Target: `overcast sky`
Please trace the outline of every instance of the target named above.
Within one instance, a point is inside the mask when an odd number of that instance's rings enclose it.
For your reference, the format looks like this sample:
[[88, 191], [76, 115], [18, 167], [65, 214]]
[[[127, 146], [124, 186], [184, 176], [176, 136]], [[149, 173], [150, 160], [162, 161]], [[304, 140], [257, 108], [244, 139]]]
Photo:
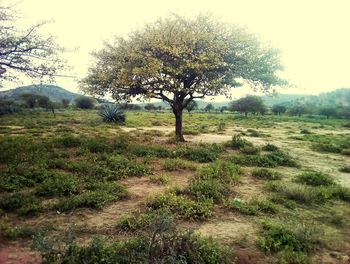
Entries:
[[[141, 27], [144, 23], [153, 21], [159, 17], [167, 15], [172, 12], [187, 16], [194, 16], [201, 12], [208, 12], [225, 22], [247, 26], [250, 31], [259, 35], [262, 40], [270, 43], [282, 51], [282, 61], [285, 67], [283, 75], [295, 86], [282, 91], [286, 93], [318, 93], [333, 90], [340, 87], [350, 87], [350, 0], [240, 0], [215, 0], [211, 1], [201, 0], [121, 0], [23, 0], [17, 6], [22, 17], [21, 25], [28, 25], [41, 20], [51, 20], [55, 22], [45, 26], [45, 30], [56, 36], [59, 43], [68, 48], [78, 47], [77, 52], [69, 53], [67, 57], [68, 62], [73, 68], [72, 73], [78, 79], [84, 77], [88, 68], [92, 63], [91, 52], [101, 48], [104, 40], [110, 39], [115, 35], [125, 35], [132, 30]], [[71, 91], [78, 91], [77, 82], [73, 79], [58, 78], [55, 83]], [[244, 88], [236, 90], [236, 94], [244, 94], [250, 91]], [[4, 2], [18, 2], [18, 0], [8, 1]]]

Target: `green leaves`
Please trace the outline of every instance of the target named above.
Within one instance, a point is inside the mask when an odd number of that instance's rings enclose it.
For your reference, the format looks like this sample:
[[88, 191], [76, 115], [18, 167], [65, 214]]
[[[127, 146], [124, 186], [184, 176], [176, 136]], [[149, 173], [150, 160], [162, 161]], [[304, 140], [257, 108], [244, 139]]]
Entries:
[[223, 24], [206, 15], [201, 15], [193, 19], [189, 19], [175, 15], [164, 19], [160, 19], [152, 24], [148, 24], [142, 29], [132, 32], [128, 38], [117, 38], [113, 44], [106, 44], [103, 50], [95, 54], [97, 61], [96, 65], [91, 68], [89, 73], [82, 83], [83, 89], [89, 93], [99, 95], [109, 93], [118, 101], [127, 101], [136, 96], [140, 99], [158, 98], [173, 104], [179, 102], [184, 103], [184, 99], [212, 95], [227, 94], [230, 88], [239, 85], [238, 78], [256, 87], [267, 89], [272, 85], [276, 85], [282, 83], [275, 73], [282, 68], [276, 50], [261, 45], [256, 37], [248, 33], [244, 29]]

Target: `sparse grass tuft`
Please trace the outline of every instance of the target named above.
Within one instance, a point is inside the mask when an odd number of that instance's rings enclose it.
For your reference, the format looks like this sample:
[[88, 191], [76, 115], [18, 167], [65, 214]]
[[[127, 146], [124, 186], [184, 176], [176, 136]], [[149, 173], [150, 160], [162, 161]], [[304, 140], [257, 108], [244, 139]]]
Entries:
[[245, 201], [239, 198], [232, 198], [234, 199], [229, 199], [226, 203], [226, 207], [232, 210], [236, 210], [243, 214], [248, 215], [257, 215], [260, 213], [274, 214], [277, 213], [278, 209], [277, 207], [271, 200], [267, 199], [254, 198], [249, 201]]

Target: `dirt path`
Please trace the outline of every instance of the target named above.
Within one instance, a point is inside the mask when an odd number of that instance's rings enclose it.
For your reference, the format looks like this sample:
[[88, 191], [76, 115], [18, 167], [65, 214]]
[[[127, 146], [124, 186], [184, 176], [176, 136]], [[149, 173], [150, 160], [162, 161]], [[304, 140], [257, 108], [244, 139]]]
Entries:
[[3, 264], [37, 264], [42, 262], [41, 256], [38, 252], [32, 251], [28, 248], [19, 246], [20, 245], [9, 245], [1, 244], [1, 241], [0, 243], [0, 263]]

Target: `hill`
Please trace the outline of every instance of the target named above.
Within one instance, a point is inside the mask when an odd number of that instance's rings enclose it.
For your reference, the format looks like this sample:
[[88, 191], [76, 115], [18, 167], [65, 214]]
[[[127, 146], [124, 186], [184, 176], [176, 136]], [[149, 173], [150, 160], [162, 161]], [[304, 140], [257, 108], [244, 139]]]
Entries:
[[58, 102], [62, 100], [63, 99], [67, 99], [71, 101], [80, 96], [79, 94], [71, 92], [66, 90], [61, 87], [53, 85], [30, 85], [28, 86], [24, 86], [9, 90], [0, 92], [0, 99], [13, 100], [18, 100], [22, 94], [26, 94], [28, 93], [42, 95], [47, 96], [49, 97], [51, 101]]
[[331, 107], [340, 106], [350, 106], [350, 88], [340, 88], [336, 90], [331, 92], [323, 93], [320, 94], [316, 96], [316, 95], [305, 96], [291, 101], [286, 103], [286, 105], [293, 105], [302, 104], [307, 105], [311, 107], [322, 107], [333, 106]]

